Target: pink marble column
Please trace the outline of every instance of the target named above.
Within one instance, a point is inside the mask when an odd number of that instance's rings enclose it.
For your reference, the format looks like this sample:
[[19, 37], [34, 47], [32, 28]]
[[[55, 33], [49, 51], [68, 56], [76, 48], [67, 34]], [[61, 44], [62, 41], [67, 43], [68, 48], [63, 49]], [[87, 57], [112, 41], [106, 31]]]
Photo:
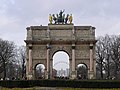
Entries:
[[76, 77], [75, 64], [75, 44], [72, 44], [72, 65], [71, 63], [72, 67], [72, 79], [75, 79]]
[[50, 78], [50, 46], [51, 45], [47, 44], [47, 76], [46, 77], [47, 79]]
[[72, 49], [72, 71], [75, 71], [75, 49]]
[[90, 49], [90, 71], [93, 71], [93, 51], [94, 50]]
[[90, 64], [89, 75], [89, 79], [94, 79], [94, 75], [93, 64], [93, 44], [90, 44]]
[[29, 72], [32, 72], [32, 49], [29, 49]]
[[49, 62], [50, 64], [49, 57], [49, 53], [50, 49], [47, 49], [47, 72], [49, 72]]
[[28, 66], [29, 64], [28, 68], [29, 72], [28, 70], [28, 79], [32, 79], [33, 72], [32, 74], [33, 71], [32, 66], [32, 46], [29, 46], [29, 57]]
[[94, 45], [90, 44], [90, 71], [93, 71], [93, 46]]

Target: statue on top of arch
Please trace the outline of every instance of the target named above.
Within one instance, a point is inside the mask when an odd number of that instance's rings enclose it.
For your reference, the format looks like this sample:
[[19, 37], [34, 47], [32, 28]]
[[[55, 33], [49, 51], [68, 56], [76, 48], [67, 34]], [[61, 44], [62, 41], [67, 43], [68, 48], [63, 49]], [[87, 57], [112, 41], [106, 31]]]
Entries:
[[[72, 24], [72, 20], [73, 20], [72, 14], [69, 15], [68, 13], [65, 18], [65, 14], [63, 14], [65, 10], [60, 10], [59, 14], [52, 14], [54, 15], [49, 14], [49, 20], [50, 24]], [[53, 21], [54, 21], [54, 22], [53, 23]]]

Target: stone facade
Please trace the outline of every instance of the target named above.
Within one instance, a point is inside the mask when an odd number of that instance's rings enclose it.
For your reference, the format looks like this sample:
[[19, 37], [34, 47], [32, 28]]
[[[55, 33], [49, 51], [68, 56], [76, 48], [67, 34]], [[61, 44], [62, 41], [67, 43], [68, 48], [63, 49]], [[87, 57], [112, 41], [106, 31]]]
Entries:
[[[52, 71], [53, 55], [58, 51], [64, 51], [67, 53], [68, 53], [70, 61], [71, 79], [75, 79], [76, 77], [76, 68], [78, 64], [84, 63], [88, 68], [88, 77], [91, 79], [95, 78], [96, 71], [95, 62], [95, 42], [96, 44], [95, 35], [95, 27], [89, 26], [75, 26], [72, 24], [48, 24], [48, 26], [33, 26], [27, 27], [27, 36], [25, 42], [26, 42], [27, 54], [27, 67], [27, 71], [26, 73], [28, 78], [30, 79], [34, 79], [34, 74], [35, 67], [38, 63], [43, 64], [45, 65], [46, 77], [46, 78], [52, 78]], [[50, 72], [50, 77], [48, 75]], [[32, 66], [32, 70], [31, 68]]]

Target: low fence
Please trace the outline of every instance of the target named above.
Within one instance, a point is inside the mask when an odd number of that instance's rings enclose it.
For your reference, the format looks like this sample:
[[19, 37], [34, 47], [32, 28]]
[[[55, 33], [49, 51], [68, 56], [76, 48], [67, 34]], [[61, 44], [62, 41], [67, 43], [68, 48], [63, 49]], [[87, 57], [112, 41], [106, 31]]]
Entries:
[[0, 81], [0, 86], [3, 87], [12, 88], [17, 87], [22, 88], [33, 87], [37, 86], [42, 87], [65, 87], [80, 88], [120, 88], [120, 80], [21, 80], [23, 81], [19, 80], [14, 80], [16, 81], [8, 80], [8, 81], [6, 80], [4, 81]]

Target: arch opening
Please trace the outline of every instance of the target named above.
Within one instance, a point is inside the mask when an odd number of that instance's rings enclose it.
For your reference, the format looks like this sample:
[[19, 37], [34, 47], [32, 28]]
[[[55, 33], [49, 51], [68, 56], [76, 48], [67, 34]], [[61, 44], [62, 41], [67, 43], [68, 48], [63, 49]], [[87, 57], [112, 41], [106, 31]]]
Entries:
[[88, 69], [86, 64], [78, 64], [77, 67], [77, 78], [80, 79], [87, 79], [88, 77]]
[[52, 74], [53, 78], [57, 79], [56, 78], [62, 79], [66, 78], [64, 79], [68, 79], [70, 75], [70, 71], [69, 60], [69, 55], [64, 51], [57, 51], [53, 56], [53, 76]]
[[44, 79], [45, 77], [45, 68], [44, 64], [37, 64], [35, 67], [35, 78], [38, 79]]

